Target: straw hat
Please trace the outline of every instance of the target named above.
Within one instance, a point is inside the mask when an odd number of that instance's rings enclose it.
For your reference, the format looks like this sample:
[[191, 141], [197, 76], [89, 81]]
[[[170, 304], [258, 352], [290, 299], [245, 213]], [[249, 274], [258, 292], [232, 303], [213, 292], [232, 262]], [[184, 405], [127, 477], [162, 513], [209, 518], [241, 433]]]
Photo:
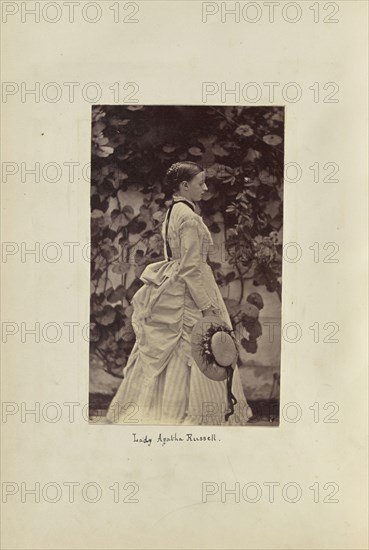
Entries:
[[238, 356], [238, 350], [233, 332], [229, 327], [220, 317], [213, 315], [208, 315], [201, 319], [194, 325], [191, 336], [192, 355], [197, 365], [204, 375], [213, 380], [220, 381], [227, 379], [227, 368], [235, 368]]
[[229, 412], [225, 414], [225, 421], [234, 413], [234, 405], [237, 404], [237, 400], [232, 391], [233, 372], [237, 363], [238, 355], [238, 346], [234, 335], [234, 331], [219, 317], [214, 315], [208, 315], [199, 320], [194, 326], [191, 335], [191, 339], [192, 355], [201, 372], [211, 380], [220, 382], [226, 380], [228, 408]]

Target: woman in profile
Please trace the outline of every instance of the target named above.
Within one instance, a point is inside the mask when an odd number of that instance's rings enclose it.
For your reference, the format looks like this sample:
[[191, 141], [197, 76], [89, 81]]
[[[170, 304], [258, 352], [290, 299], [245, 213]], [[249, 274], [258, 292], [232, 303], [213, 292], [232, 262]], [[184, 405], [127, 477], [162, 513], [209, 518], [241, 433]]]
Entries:
[[222, 297], [207, 259], [209, 249], [213, 244], [211, 234], [198, 212], [198, 203], [207, 189], [204, 169], [196, 163], [186, 161], [173, 164], [166, 172], [166, 184], [172, 196], [172, 202], [166, 214], [162, 227], [165, 260], [147, 265], [140, 278], [145, 283], [132, 298], [132, 323], [136, 336], [136, 341], [123, 372], [124, 378], [111, 403], [107, 415], [107, 422], [114, 423], [216, 425], [245, 425], [253, 414], [245, 398], [237, 365], [233, 374], [233, 393], [237, 400], [234, 411], [227, 421], [223, 420], [228, 409], [226, 381], [215, 381], [208, 378], [200, 371], [191, 354], [191, 331], [197, 321], [208, 314], [217, 315], [232, 329], [231, 322]]

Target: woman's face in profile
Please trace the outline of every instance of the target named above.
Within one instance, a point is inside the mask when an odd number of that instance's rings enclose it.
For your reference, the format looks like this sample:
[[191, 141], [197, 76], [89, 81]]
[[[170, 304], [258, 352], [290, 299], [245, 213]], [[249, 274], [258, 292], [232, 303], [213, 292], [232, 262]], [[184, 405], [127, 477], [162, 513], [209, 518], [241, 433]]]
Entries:
[[201, 200], [203, 195], [208, 188], [205, 182], [205, 171], [203, 171], [194, 176], [189, 182], [185, 183], [189, 199], [196, 202]]

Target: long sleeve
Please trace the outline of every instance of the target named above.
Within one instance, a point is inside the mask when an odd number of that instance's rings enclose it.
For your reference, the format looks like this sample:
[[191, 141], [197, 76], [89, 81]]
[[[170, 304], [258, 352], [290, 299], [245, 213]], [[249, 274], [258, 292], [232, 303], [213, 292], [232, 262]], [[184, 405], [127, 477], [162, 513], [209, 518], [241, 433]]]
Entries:
[[200, 267], [202, 262], [206, 260], [201, 253], [201, 239], [198, 230], [198, 222], [194, 219], [185, 219], [179, 226], [178, 232], [180, 243], [180, 257], [181, 257], [178, 276], [184, 280], [193, 299], [200, 310], [204, 310], [211, 306], [211, 302], [204, 286]]

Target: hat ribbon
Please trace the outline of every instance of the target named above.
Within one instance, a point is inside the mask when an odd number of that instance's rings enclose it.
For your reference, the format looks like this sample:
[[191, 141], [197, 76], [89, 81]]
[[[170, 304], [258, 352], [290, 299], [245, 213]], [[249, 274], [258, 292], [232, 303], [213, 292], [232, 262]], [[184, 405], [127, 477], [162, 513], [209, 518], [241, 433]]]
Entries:
[[232, 392], [232, 387], [233, 375], [234, 371], [231, 365], [226, 367], [225, 367], [217, 362], [215, 358], [214, 357], [214, 362], [220, 367], [226, 369], [227, 373], [227, 386], [226, 384], [227, 390], [227, 403], [230, 410], [229, 412], [225, 414], [225, 421], [228, 421], [229, 417], [234, 414], [234, 407], [237, 403], [238, 402], [236, 398]]

